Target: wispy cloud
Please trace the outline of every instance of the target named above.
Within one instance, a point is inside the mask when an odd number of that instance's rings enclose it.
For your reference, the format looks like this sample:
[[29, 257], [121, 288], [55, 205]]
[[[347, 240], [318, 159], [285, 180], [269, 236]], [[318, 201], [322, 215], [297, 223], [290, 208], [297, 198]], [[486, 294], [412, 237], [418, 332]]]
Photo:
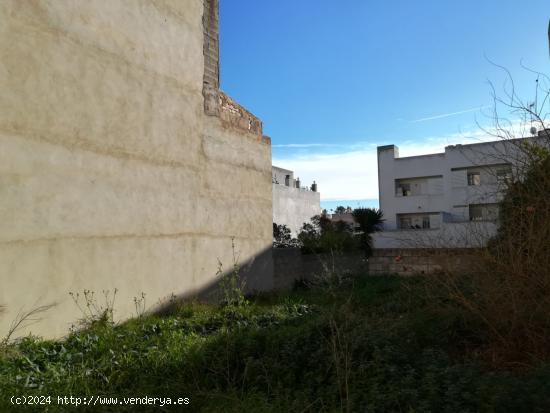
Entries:
[[271, 146], [274, 148], [305, 148], [324, 147], [342, 147], [342, 145], [326, 143], [303, 143], [305, 144], [297, 143], [292, 143], [288, 144], [276, 144]]
[[481, 106], [460, 111], [448, 113], [417, 119], [410, 121], [412, 123], [424, 122], [427, 121], [439, 119], [450, 117], [458, 115], [472, 112], [481, 110], [490, 107], [488, 106]]
[[[342, 144], [324, 143], [302, 143], [276, 144], [272, 144], [272, 148], [284, 150], [285, 149], [311, 149], [313, 150], [318, 149], [320, 150], [325, 148], [334, 149], [336, 148], [342, 151], [348, 151], [365, 149], [370, 148], [376, 148], [377, 144], [375, 143], [364, 141], [357, 141], [349, 143]], [[334, 153], [325, 151], [324, 153]]]

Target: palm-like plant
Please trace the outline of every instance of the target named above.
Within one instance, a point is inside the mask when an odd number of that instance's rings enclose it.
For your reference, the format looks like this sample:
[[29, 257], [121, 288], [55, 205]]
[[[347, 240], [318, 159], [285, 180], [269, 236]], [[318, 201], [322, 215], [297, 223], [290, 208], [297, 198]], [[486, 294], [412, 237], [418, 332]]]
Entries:
[[359, 226], [361, 231], [360, 240], [363, 248], [367, 257], [372, 256], [372, 234], [382, 230], [384, 220], [383, 217], [383, 213], [380, 209], [372, 208], [358, 208], [353, 210], [352, 214], [355, 221]]

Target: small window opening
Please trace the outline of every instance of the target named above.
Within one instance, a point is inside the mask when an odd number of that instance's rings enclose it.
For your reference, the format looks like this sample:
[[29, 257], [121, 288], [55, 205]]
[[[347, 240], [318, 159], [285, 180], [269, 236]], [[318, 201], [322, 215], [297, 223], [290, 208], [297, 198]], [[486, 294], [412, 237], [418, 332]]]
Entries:
[[468, 185], [471, 186], [478, 186], [481, 184], [480, 173], [478, 172], [471, 172], [467, 174]]

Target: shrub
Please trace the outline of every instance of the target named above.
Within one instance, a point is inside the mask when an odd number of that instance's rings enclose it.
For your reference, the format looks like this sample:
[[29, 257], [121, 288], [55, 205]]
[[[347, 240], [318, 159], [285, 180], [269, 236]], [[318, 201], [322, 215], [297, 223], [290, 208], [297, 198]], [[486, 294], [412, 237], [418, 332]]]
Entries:
[[516, 180], [509, 182], [499, 210], [499, 228], [495, 237], [489, 241], [488, 248], [481, 253], [478, 271], [472, 276], [445, 274], [438, 277], [438, 281], [445, 286], [450, 298], [464, 307], [476, 319], [485, 324], [488, 340], [481, 347], [489, 363], [510, 367], [526, 367], [550, 358], [550, 262], [550, 204], [548, 196], [550, 192], [550, 157], [547, 149], [524, 142], [521, 146], [525, 162]]
[[372, 255], [372, 234], [375, 232], [381, 231], [384, 220], [382, 211], [380, 209], [370, 208], [358, 208], [353, 210], [352, 215], [359, 226], [361, 231], [360, 238], [360, 244], [366, 255], [368, 257]]
[[286, 225], [273, 223], [273, 247], [278, 248], [291, 248], [300, 246], [300, 242], [296, 238], [292, 238], [291, 231]]
[[298, 237], [304, 253], [319, 253], [336, 252], [334, 253], [348, 252], [357, 249], [357, 243], [354, 237], [352, 229], [350, 225], [341, 221], [332, 222], [324, 213], [311, 218], [310, 223], [304, 223]]
[[530, 357], [542, 357], [546, 358], [550, 356], [550, 271], [550, 171], [550, 157], [547, 150], [532, 146], [528, 148], [530, 156], [530, 163], [521, 180], [511, 183], [501, 204], [499, 216], [500, 225], [497, 235], [489, 244], [489, 253], [486, 258], [486, 276], [490, 276], [490, 283], [481, 285], [486, 289], [481, 293], [485, 300], [482, 304], [489, 319], [500, 336], [501, 345], [509, 347], [509, 351]]

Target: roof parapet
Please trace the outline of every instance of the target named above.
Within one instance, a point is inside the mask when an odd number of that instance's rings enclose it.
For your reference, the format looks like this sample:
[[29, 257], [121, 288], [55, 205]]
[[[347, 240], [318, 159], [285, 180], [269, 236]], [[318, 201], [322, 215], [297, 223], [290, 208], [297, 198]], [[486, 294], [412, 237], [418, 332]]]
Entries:
[[398, 146], [397, 146], [393, 144], [389, 145], [377, 146], [377, 152], [379, 156], [381, 152], [392, 151], [393, 151], [393, 154], [394, 158], [399, 158], [399, 150]]

